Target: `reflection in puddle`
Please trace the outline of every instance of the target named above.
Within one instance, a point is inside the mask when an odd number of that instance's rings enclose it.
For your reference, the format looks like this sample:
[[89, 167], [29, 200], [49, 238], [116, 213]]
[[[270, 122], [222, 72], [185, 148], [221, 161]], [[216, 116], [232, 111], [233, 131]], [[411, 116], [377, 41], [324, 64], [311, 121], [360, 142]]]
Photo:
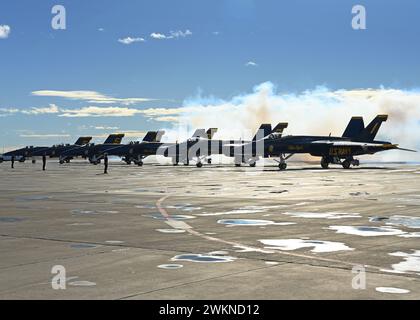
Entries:
[[313, 247], [312, 252], [318, 253], [327, 252], [341, 251], [354, 250], [341, 242], [324, 241], [314, 240], [292, 239], [263, 239], [259, 241], [265, 245], [267, 249], [273, 249], [284, 250], [288, 251], [293, 250], [304, 248], [309, 248]]
[[163, 233], [185, 233], [185, 230], [181, 229], [156, 229], [156, 231]]
[[124, 242], [125, 241], [113, 240], [107, 240], [109, 241], [105, 241], [105, 243], [110, 244], [123, 244]]
[[[196, 217], [188, 215], [170, 215], [169, 218], [173, 220], [185, 220], [192, 219], [196, 218]], [[155, 214], [148, 215], [144, 215], [147, 217], [151, 217], [158, 220], [167, 220], [167, 218], [159, 213], [155, 213]]]
[[204, 254], [182, 254], [176, 256], [171, 259], [173, 261], [186, 261], [204, 263], [212, 263], [227, 262], [231, 262], [235, 260], [236, 258], [229, 256], [208, 255]]
[[408, 233], [400, 235], [399, 236], [399, 237], [408, 238], [415, 238], [420, 237], [420, 232], [411, 232], [413, 233]]
[[221, 219], [223, 220], [218, 220], [217, 223], [222, 224], [224, 224], [230, 226], [257, 226], [276, 225], [292, 225], [297, 223], [289, 222], [276, 222], [268, 220], [264, 220], [244, 219]]
[[75, 209], [71, 210], [71, 213], [75, 215], [91, 215], [108, 214], [112, 214], [119, 213], [119, 211], [111, 210], [92, 210], [78, 209]]
[[20, 222], [24, 220], [25, 220], [25, 218], [13, 217], [0, 217], [0, 222], [12, 223], [16, 222]]
[[89, 286], [96, 286], [96, 283], [95, 282], [85, 281], [72, 281], [74, 282], [69, 282], [69, 285], [74, 286], [80, 286], [84, 287]]
[[135, 205], [136, 208], [147, 209], [156, 209], [156, 205], [149, 205], [145, 204], [147, 205]]
[[285, 212], [281, 214], [283, 214], [288, 215], [294, 217], [305, 218], [309, 218], [322, 219], [320, 218], [329, 219], [333, 219], [352, 218], [357, 218], [361, 217], [359, 213], [351, 213], [331, 212], [323, 212], [325, 213], [317, 212]]
[[337, 231], [336, 232], [336, 233], [340, 233], [352, 235], [365, 236], [373, 236], [394, 235], [398, 235], [405, 234], [405, 232], [398, 229], [395, 229], [391, 227], [382, 227], [360, 226], [331, 226], [326, 229]]
[[370, 221], [373, 222], [385, 221], [386, 224], [389, 225], [404, 226], [410, 228], [420, 228], [420, 217], [404, 216], [399, 215], [395, 215], [388, 218], [386, 217], [379, 217], [377, 216], [370, 218]]
[[401, 294], [409, 293], [411, 291], [409, 290], [400, 288], [388, 287], [377, 287], [375, 290], [382, 293], [386, 293]]
[[163, 265], [159, 265], [156, 267], [163, 269], [178, 269], [183, 267], [183, 265], [179, 264], [161, 264]]
[[190, 204], [186, 204], [182, 205], [169, 205], [164, 208], [171, 209], [175, 209], [185, 211], [192, 212], [190, 211], [200, 210], [203, 208], [199, 207], [195, 207]]
[[248, 205], [250, 206], [245, 206], [240, 208], [228, 211], [211, 213], [206, 213], [198, 214], [196, 215], [203, 216], [213, 216], [224, 215], [239, 214], [243, 214], [262, 213], [267, 211], [270, 209], [285, 207], [284, 205], [261, 206]]
[[47, 200], [53, 197], [45, 195], [33, 195], [31, 196], [25, 196], [17, 197], [16, 200], [19, 201], [32, 201], [43, 200]]
[[399, 252], [389, 253], [389, 255], [397, 257], [401, 257], [405, 260], [403, 261], [392, 265], [392, 270], [380, 270], [383, 271], [397, 273], [401, 273], [414, 272], [420, 275], [420, 250], [412, 250], [415, 252], [411, 253]]

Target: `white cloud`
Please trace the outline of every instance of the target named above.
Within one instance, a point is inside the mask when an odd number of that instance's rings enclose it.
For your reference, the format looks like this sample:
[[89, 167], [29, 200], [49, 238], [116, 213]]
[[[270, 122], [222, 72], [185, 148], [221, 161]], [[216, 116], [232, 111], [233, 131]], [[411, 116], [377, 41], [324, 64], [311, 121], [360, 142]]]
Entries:
[[70, 137], [70, 135], [68, 134], [21, 134], [20, 137], [31, 138], [49, 138], [66, 137]]
[[135, 42], [145, 42], [145, 39], [140, 37], [133, 38], [131, 37], [125, 37], [127, 38], [122, 38], [118, 39], [118, 43], [119, 42], [123, 44], [127, 45], [131, 44]]
[[170, 31], [170, 37], [176, 38], [183, 37], [191, 36], [192, 34], [192, 32], [188, 29], [184, 31], [179, 30], [175, 31]]
[[212, 34], [216, 36], [220, 34], [220, 32], [218, 31], [213, 31]]
[[99, 30], [97, 31], [103, 32], [105, 29], [101, 27], [97, 29]]
[[32, 107], [31, 109], [27, 110], [22, 110], [21, 112], [24, 114], [38, 115], [41, 114], [52, 114], [59, 113], [59, 109], [57, 105], [53, 104], [51, 104], [47, 107]]
[[250, 67], [255, 67], [259, 65], [253, 61], [247, 61], [249, 62], [245, 63], [245, 66]]
[[8, 38], [11, 31], [11, 29], [9, 25], [0, 25], [0, 39], [4, 39]]
[[59, 108], [55, 104], [51, 104], [47, 107], [33, 107], [29, 109], [6, 108], [0, 108], [0, 116], [2, 116], [20, 113], [21, 114], [31, 115], [50, 114], [59, 113]]
[[96, 130], [118, 130], [119, 128], [120, 127], [104, 126], [91, 126]]
[[141, 110], [125, 107], [106, 107], [88, 106], [78, 109], [63, 109], [61, 114], [58, 116], [63, 117], [125, 117], [132, 116], [141, 112]]
[[165, 39], [167, 38], [166, 35], [160, 33], [156, 33], [154, 32], [150, 34], [150, 37], [154, 39]]
[[187, 37], [192, 35], [192, 32], [188, 29], [184, 30], [186, 31], [179, 30], [175, 31], [170, 31], [168, 36], [162, 33], [158, 33], [154, 32], [150, 34], [150, 36], [151, 38], [160, 40], [167, 39], [173, 39], [182, 37], [183, 38]]
[[77, 91], [68, 91], [46, 90], [39, 90], [37, 91], [33, 91], [31, 95], [40, 96], [57, 97], [70, 99], [75, 100], [84, 100], [93, 103], [109, 104], [110, 103], [121, 103], [124, 105], [128, 105], [141, 102], [151, 101], [155, 99], [143, 98], [116, 98], [105, 95], [98, 92], [92, 91], [83, 91], [85, 90]]

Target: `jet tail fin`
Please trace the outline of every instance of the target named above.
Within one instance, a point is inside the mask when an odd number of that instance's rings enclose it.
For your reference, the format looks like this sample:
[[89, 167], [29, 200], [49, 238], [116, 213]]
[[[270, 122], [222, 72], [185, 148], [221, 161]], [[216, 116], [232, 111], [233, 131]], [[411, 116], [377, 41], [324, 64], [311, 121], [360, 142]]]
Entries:
[[214, 135], [218, 130], [218, 128], [209, 128], [206, 132], [207, 137], [210, 141], [212, 139]]
[[206, 137], [206, 133], [205, 129], [196, 129], [192, 136], [193, 137], [199, 137], [203, 138]]
[[112, 134], [108, 136], [108, 137], [104, 142], [104, 144], [120, 144], [124, 135], [125, 134]]
[[277, 124], [272, 131], [272, 133], [275, 133], [281, 136], [285, 128], [286, 129], [288, 127], [288, 123], [284, 122], [281, 122]]
[[354, 138], [360, 135], [364, 129], [364, 121], [362, 117], [352, 117], [347, 126], [342, 136], [342, 137], [353, 138]]
[[361, 133], [356, 137], [356, 141], [364, 141], [369, 142], [374, 140], [382, 123], [383, 122], [387, 120], [388, 116], [386, 115], [377, 115]]
[[89, 143], [91, 141], [92, 137], [79, 137], [74, 144], [77, 145], [85, 145]]
[[[257, 132], [253, 138], [252, 141], [256, 141], [258, 136], [259, 140], [260, 139], [267, 136], [268, 135], [272, 132], [272, 128], [271, 124], [261, 124], [261, 125]], [[262, 137], [261, 135], [262, 133]]]
[[155, 140], [157, 135], [157, 132], [155, 131], [148, 131], [144, 137], [143, 137], [142, 141], [145, 142], [151, 142]]
[[155, 142], [160, 142], [162, 137], [165, 133], [165, 131], [163, 130], [159, 130], [157, 133], [156, 137], [154, 141]]

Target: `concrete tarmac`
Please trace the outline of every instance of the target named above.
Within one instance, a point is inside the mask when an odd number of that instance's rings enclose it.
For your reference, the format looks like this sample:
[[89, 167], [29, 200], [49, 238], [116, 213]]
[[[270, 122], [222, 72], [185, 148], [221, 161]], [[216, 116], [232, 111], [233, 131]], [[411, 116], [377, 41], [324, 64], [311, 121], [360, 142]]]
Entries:
[[[399, 164], [366, 164], [348, 171], [337, 167], [324, 171], [316, 164], [290, 163], [287, 171], [279, 172], [277, 167], [236, 168], [229, 165], [205, 165], [201, 168], [164, 166], [147, 164], [142, 167], [111, 162], [108, 175], [103, 175], [103, 165], [94, 166], [81, 161], [61, 165], [48, 161], [47, 171], [43, 172], [41, 163], [15, 163], [15, 170], [10, 169], [10, 163], [0, 163], [0, 299], [330, 299], [420, 299], [420, 166]], [[53, 266], [63, 266], [65, 270], [65, 289], [53, 289]]]

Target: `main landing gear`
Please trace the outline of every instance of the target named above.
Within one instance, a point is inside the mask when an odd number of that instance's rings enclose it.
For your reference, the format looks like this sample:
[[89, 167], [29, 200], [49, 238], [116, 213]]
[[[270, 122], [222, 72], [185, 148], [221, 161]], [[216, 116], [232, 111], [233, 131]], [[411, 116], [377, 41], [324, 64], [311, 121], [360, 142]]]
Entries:
[[322, 157], [321, 162], [321, 167], [324, 169], [328, 169], [330, 163], [332, 164], [336, 164], [343, 165], [341, 166], [345, 169], [349, 169], [352, 166], [359, 166], [360, 164], [359, 160], [352, 157], [349, 157], [343, 160], [339, 159], [341, 158], [333, 157], [334, 158], [326, 157]]

